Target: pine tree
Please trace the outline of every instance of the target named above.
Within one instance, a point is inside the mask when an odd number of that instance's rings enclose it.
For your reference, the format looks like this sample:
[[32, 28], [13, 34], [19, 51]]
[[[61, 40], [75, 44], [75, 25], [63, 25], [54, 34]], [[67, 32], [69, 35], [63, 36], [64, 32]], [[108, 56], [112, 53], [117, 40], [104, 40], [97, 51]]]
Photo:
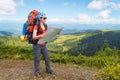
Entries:
[[101, 50], [105, 51], [104, 50], [109, 47], [107, 39], [105, 39], [103, 43], [103, 45], [101, 49]]

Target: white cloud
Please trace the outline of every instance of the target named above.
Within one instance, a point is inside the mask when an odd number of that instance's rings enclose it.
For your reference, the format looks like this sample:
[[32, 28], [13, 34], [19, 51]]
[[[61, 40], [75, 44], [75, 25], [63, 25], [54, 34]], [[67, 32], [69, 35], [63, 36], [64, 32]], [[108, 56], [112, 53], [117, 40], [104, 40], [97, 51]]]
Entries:
[[17, 6], [15, 2], [12, 0], [0, 0], [0, 14], [7, 15], [15, 14], [16, 12], [15, 6], [16, 7]]
[[[47, 22], [56, 23], [73, 23], [86, 24], [99, 24], [103, 23], [112, 24], [120, 24], [120, 20], [119, 19], [109, 18], [109, 16], [110, 15], [106, 14], [111, 12], [109, 11], [105, 10], [107, 11], [101, 11], [103, 12], [99, 13], [99, 18], [97, 14], [96, 16], [98, 17], [92, 17], [86, 14], [78, 14], [75, 18], [67, 19], [57, 18], [49, 19], [49, 21]], [[101, 17], [102, 17], [102, 18], [101, 19]]]
[[95, 9], [100, 10], [108, 8], [106, 9], [112, 9], [112, 10], [116, 9], [120, 9], [120, 3], [111, 2], [108, 0], [91, 0], [93, 1], [89, 3], [88, 6], [89, 9]]
[[91, 20], [91, 17], [89, 15], [85, 14], [78, 14], [77, 19], [80, 20], [87, 20], [87, 21]]
[[118, 10], [120, 9], [120, 3], [116, 3], [110, 2], [111, 8], [111, 9]]
[[102, 11], [96, 15], [96, 18], [102, 19], [106, 19], [109, 18], [109, 13], [112, 11], [108, 10], [103, 10], [105, 11]]
[[66, 3], [63, 3], [64, 6], [73, 7], [77, 6], [76, 5], [76, 3], [64, 2]]
[[11, 19], [9, 18], [7, 19], [0, 19], [0, 22], [20, 22], [24, 23], [26, 20], [22, 18], [15, 18]]
[[44, 2], [46, 0], [39, 0], [40, 2]]
[[108, 5], [108, 0], [93, 0], [92, 2], [88, 4], [88, 8], [91, 9], [96, 9], [100, 10], [108, 6], [109, 4]]
[[49, 20], [48, 22], [57, 23], [71, 23], [71, 22], [84, 23], [89, 22], [93, 19], [91, 17], [86, 14], [77, 14], [79, 15], [74, 18], [65, 19], [59, 18], [54, 18]]
[[96, 15], [92, 17], [86, 14], [78, 14], [77, 18], [78, 17], [76, 20], [74, 17], [74, 22], [77, 22], [81, 24], [99, 24], [103, 23], [114, 24], [120, 24], [120, 20], [118, 19], [111, 18], [109, 17], [109, 13], [112, 11], [109, 10], [106, 10], [102, 11]]
[[96, 19], [95, 22], [96, 24], [101, 23], [114, 24], [120, 24], [120, 20], [115, 19], [111, 18], [107, 19]]
[[49, 19], [48, 22], [55, 23], [64, 23], [75, 22], [74, 19], [69, 19], [57, 18], [52, 18], [54, 19]]
[[52, 23], [57, 22], [61, 22], [61, 19], [59, 18], [52, 18], [54, 19], [49, 19], [48, 22], [54, 22]]
[[84, 13], [82, 14], [78, 14], [77, 18], [74, 18], [75, 22], [81, 23], [85, 24], [83, 23], [89, 23], [92, 19], [92, 17]]
[[91, 19], [90, 23], [96, 23], [94, 24], [103, 23], [109, 23], [112, 24], [110, 23], [116, 24], [120, 24], [120, 20], [119, 19], [115, 19], [110, 17], [110, 12], [111, 14], [113, 10], [120, 10], [120, 3], [111, 2], [110, 0], [93, 0], [88, 4], [88, 8], [91, 9], [101, 10], [101, 12], [96, 15]]
[[62, 5], [67, 6], [70, 4], [67, 2], [66, 2]]
[[24, 6], [25, 5], [24, 0], [20, 0], [18, 3], [19, 6]]

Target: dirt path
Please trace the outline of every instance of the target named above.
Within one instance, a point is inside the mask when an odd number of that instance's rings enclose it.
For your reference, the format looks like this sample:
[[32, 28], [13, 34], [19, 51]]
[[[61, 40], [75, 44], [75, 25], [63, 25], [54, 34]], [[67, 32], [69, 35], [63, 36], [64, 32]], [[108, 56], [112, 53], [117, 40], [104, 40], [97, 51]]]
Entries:
[[[48, 74], [45, 73], [45, 68], [44, 61], [41, 61], [40, 66], [41, 74], [41, 78], [37, 79], [38, 80], [91, 80], [92, 77], [95, 72], [99, 70], [95, 69], [93, 69], [85, 67], [69, 64], [63, 64], [55, 63], [51, 63], [52, 69], [55, 71], [56, 75], [52, 75]], [[0, 60], [0, 80], [34, 80], [33, 73], [34, 73], [33, 70], [33, 61], [29, 61], [17, 60]]]

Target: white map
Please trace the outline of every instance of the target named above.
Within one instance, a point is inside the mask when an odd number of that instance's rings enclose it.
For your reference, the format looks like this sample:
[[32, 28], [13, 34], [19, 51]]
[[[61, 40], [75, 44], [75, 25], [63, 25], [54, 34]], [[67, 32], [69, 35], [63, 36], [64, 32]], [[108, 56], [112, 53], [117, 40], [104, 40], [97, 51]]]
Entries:
[[48, 29], [45, 36], [37, 42], [39, 43], [37, 44], [44, 42], [50, 42], [54, 40], [57, 36], [58, 35], [59, 35], [62, 29], [63, 28], [55, 28], [52, 27], [48, 28]]

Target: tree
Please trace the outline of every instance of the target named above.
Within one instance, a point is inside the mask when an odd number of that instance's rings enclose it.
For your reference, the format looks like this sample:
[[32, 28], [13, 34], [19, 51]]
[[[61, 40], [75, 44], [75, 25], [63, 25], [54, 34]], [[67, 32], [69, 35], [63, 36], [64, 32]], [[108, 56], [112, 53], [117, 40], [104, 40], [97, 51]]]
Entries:
[[101, 49], [101, 50], [105, 51], [104, 50], [109, 47], [107, 39], [105, 39], [103, 43], [103, 45]]

